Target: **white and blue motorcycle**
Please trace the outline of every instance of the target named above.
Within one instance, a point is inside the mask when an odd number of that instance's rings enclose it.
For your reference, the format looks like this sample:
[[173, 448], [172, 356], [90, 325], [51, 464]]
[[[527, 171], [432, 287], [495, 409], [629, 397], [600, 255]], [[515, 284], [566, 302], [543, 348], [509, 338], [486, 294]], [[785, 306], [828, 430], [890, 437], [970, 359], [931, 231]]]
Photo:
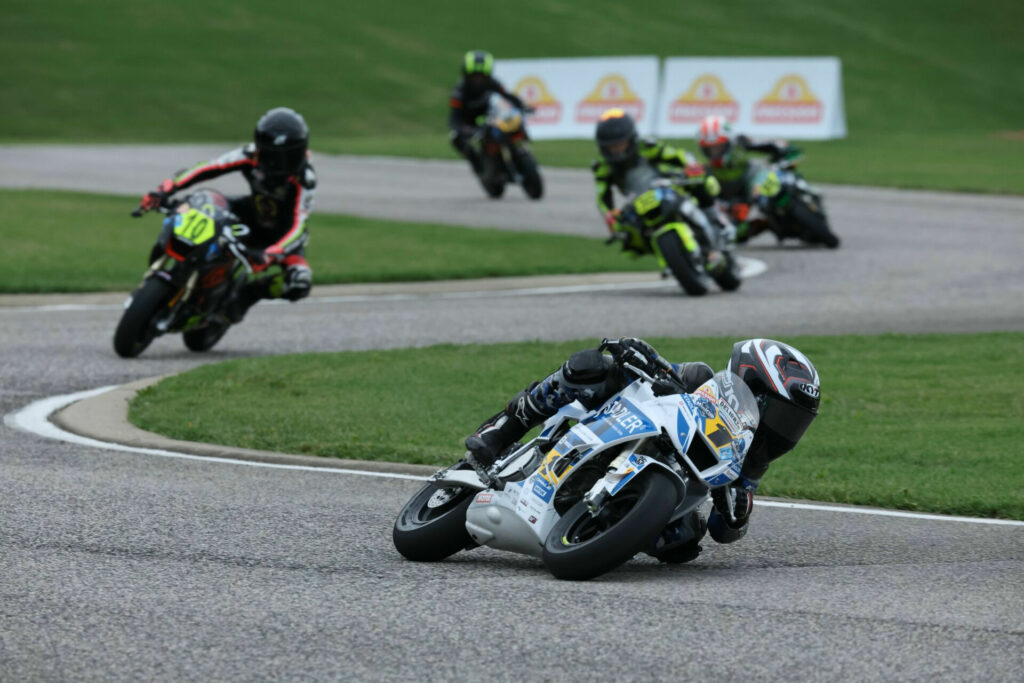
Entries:
[[656, 378], [624, 361], [621, 368], [638, 378], [595, 410], [586, 410], [577, 402], [569, 404], [545, 422], [537, 438], [512, 450], [494, 463], [491, 482], [484, 482], [464, 460], [436, 473], [402, 509], [394, 525], [393, 542], [402, 556], [414, 561], [438, 561], [460, 551], [482, 545], [541, 558], [550, 572], [558, 578], [584, 580], [603, 575], [643, 551], [671, 564], [695, 558], [697, 542], [705, 535], [713, 494], [731, 496], [729, 484], [737, 478], [759, 422], [758, 403], [748, 386], [729, 370], [721, 371], [692, 393], [684, 393], [682, 381], [667, 362]]

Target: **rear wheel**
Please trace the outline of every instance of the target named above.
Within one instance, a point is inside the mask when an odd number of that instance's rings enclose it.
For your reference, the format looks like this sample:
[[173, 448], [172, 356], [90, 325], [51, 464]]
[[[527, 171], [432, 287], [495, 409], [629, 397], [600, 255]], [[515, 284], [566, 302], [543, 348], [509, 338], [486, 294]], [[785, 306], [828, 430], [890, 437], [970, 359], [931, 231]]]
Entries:
[[804, 239], [812, 243], [820, 243], [829, 248], [837, 248], [840, 243], [839, 239], [830, 229], [826, 216], [819, 210], [813, 210], [801, 201], [797, 201], [793, 207], [793, 219], [797, 224]]
[[125, 311], [116, 329], [113, 342], [114, 348], [118, 355], [125, 358], [137, 357], [148, 346], [157, 334], [153, 320], [170, 299], [174, 290], [173, 286], [161, 279], [155, 277], [146, 280], [133, 294], [131, 302]]
[[227, 322], [216, 320], [210, 322], [202, 327], [189, 330], [183, 333], [183, 340], [186, 347], [195, 352], [203, 352], [213, 348], [216, 344], [224, 335], [230, 326]]
[[568, 510], [554, 526], [545, 541], [542, 556], [545, 566], [559, 579], [584, 580], [594, 578], [619, 566], [650, 545], [667, 523], [676, 504], [677, 495], [675, 486], [668, 475], [656, 469], [651, 469], [614, 496], [607, 499], [593, 515], [582, 500]]
[[730, 252], [725, 252], [724, 256], [726, 260], [726, 264], [713, 278], [721, 289], [725, 291], [735, 291], [740, 287], [741, 283], [739, 265], [734, 255]]
[[476, 493], [475, 489], [457, 486], [440, 486], [430, 483], [421, 488], [399, 513], [393, 529], [393, 542], [396, 548], [405, 558], [415, 561], [439, 561], [461, 550], [474, 545], [465, 526], [466, 512]]
[[685, 246], [677, 232], [671, 230], [660, 235], [657, 239], [657, 245], [663, 258], [683, 289], [692, 296], [700, 296], [707, 293], [709, 279], [702, 269], [698, 270], [690, 253], [686, 251]]

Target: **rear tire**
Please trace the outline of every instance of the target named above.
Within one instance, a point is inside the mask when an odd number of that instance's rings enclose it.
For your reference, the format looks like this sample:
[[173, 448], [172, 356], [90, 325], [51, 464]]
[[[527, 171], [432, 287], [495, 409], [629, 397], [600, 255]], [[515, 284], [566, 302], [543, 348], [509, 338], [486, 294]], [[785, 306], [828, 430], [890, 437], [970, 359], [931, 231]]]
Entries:
[[742, 282], [740, 277], [738, 264], [732, 253], [726, 252], [725, 257], [727, 261], [726, 266], [720, 273], [714, 276], [714, 279], [720, 288], [725, 291], [735, 291], [740, 287]]
[[667, 523], [677, 502], [676, 488], [668, 475], [655, 468], [639, 476], [639, 481], [632, 482], [621, 492], [606, 500], [595, 517], [590, 514], [584, 501], [577, 502], [554, 526], [545, 541], [542, 556], [545, 565], [552, 574], [560, 579], [583, 580], [594, 578], [619, 566], [650, 545]]
[[186, 347], [190, 350], [196, 352], [204, 352], [209, 350], [215, 346], [228, 330], [230, 325], [226, 323], [218, 321], [213, 321], [200, 328], [192, 329], [183, 333], [183, 340]]
[[657, 238], [657, 245], [669, 268], [683, 289], [691, 296], [702, 296], [708, 292], [708, 276], [698, 271], [678, 234], [674, 231], [669, 231], [664, 233]]
[[157, 336], [153, 323], [154, 318], [170, 299], [174, 290], [173, 286], [159, 278], [149, 278], [133, 293], [131, 303], [124, 313], [116, 329], [113, 344], [116, 353], [123, 358], [137, 357], [151, 342]]
[[793, 219], [799, 227], [801, 234], [806, 241], [813, 243], [820, 243], [829, 248], [835, 249], [840, 245], [840, 239], [831, 231], [826, 217], [822, 212], [813, 210], [802, 202], [798, 200], [793, 207]]
[[465, 526], [466, 512], [476, 493], [475, 489], [456, 486], [441, 487], [431, 482], [420, 489], [398, 514], [393, 531], [393, 542], [399, 553], [409, 560], [425, 562], [439, 561], [474, 544]]

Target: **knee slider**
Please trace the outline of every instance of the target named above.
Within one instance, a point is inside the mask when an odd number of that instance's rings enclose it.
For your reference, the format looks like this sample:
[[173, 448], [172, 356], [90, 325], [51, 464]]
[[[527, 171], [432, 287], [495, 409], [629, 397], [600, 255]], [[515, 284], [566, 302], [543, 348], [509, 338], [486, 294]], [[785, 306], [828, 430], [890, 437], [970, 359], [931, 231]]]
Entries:
[[712, 510], [708, 520], [707, 531], [714, 541], [721, 544], [726, 544], [735, 542], [743, 538], [747, 533], [749, 526], [749, 521], [738, 529], [734, 529], [728, 526], [725, 520], [717, 510]]

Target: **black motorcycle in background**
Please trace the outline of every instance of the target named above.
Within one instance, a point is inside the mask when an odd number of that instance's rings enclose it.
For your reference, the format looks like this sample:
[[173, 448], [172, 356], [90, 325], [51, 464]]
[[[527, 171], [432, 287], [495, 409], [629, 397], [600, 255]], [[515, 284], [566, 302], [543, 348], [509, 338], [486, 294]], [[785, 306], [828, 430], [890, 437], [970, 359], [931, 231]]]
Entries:
[[530, 150], [524, 123], [524, 111], [508, 102], [496, 93], [490, 97], [487, 113], [478, 132], [470, 139], [470, 144], [476, 146], [483, 166], [477, 175], [487, 195], [492, 198], [501, 198], [508, 184], [519, 184], [530, 199], [540, 199], [543, 194], [543, 182], [538, 165]]
[[772, 232], [779, 242], [795, 238], [809, 244], [820, 244], [833, 249], [839, 246], [840, 240], [831, 229], [825, 210], [821, 192], [807, 182], [797, 170], [798, 157], [778, 160], [767, 165], [751, 164], [749, 182], [752, 195], [749, 202], [730, 202], [728, 212], [735, 221], [747, 223], [747, 229], [740, 231], [738, 241], [743, 242], [762, 232]]

